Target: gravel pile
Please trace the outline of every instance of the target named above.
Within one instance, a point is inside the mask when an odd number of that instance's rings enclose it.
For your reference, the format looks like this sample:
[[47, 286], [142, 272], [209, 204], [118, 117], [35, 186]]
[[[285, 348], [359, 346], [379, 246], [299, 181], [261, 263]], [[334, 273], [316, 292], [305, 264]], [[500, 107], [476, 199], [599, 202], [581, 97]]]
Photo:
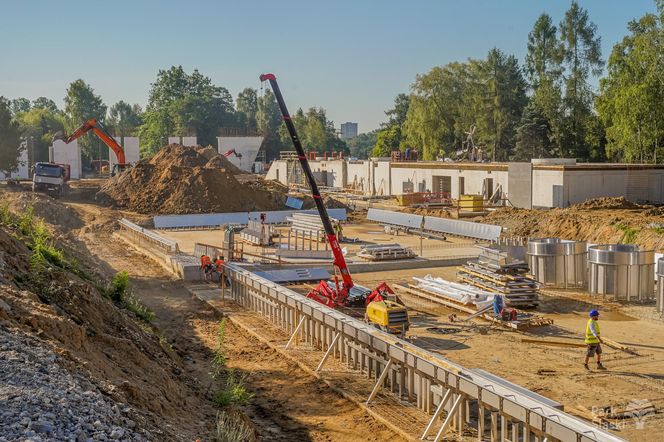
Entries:
[[42, 343], [23, 334], [7, 331], [0, 326], [0, 441], [105, 441], [109, 440], [144, 441], [145, 437], [135, 431], [136, 423], [128, 417], [131, 409], [117, 404], [102, 394], [82, 375], [72, 374], [58, 363], [59, 357]]

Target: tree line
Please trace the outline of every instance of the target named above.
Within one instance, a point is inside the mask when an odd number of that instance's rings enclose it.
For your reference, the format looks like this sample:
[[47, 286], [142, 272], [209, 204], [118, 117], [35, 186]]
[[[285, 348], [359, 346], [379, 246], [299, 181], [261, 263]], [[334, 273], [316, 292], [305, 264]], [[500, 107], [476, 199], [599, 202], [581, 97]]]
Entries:
[[[493, 47], [484, 59], [449, 63], [417, 76], [409, 95], [399, 94], [395, 99], [394, 107], [386, 112], [388, 119], [378, 130], [350, 142], [351, 153], [388, 157], [392, 150], [418, 149], [423, 158], [429, 160], [444, 157], [461, 158], [467, 148], [468, 135], [472, 132], [474, 144], [483, 150], [485, 158], [501, 161], [551, 157], [572, 157], [585, 161], [662, 162], [664, 151], [664, 0], [656, 0], [657, 14], [648, 14], [628, 24], [629, 34], [614, 46], [606, 64], [602, 57], [600, 37], [586, 10], [573, 1], [558, 26], [548, 13], [539, 16], [528, 36], [526, 61], [521, 66], [516, 57]], [[593, 89], [590, 78], [600, 76], [606, 66], [607, 74], [600, 79], [598, 92]]]
[[[181, 66], [174, 66], [166, 70], [160, 70], [154, 83], [152, 83], [146, 108], [122, 100], [108, 107], [90, 85], [81, 79], [73, 81], [67, 88], [64, 109], [59, 109], [53, 100], [42, 96], [32, 101], [25, 98], [7, 99], [0, 96], [0, 170], [10, 173], [18, 169], [18, 159], [23, 149], [29, 149], [29, 162], [48, 161], [48, 149], [56, 132], [71, 133], [86, 120], [94, 117], [115, 137], [140, 136], [142, 156], [150, 156], [166, 144], [169, 136], [196, 136], [200, 145], [217, 145], [216, 137], [224, 133], [246, 135], [256, 134], [264, 137], [263, 147], [268, 160], [277, 157], [282, 149], [293, 149], [274, 96], [268, 87], [262, 93], [252, 88], [246, 88], [240, 92], [235, 100], [227, 88], [213, 84], [211, 79], [196, 70], [188, 74]], [[325, 108], [312, 107], [306, 111], [298, 109], [293, 118], [303, 144], [307, 150], [324, 151], [347, 151], [346, 143], [337, 137], [333, 122], [327, 118]], [[104, 144], [92, 134], [79, 138], [84, 165], [91, 160], [107, 158], [107, 150]]]

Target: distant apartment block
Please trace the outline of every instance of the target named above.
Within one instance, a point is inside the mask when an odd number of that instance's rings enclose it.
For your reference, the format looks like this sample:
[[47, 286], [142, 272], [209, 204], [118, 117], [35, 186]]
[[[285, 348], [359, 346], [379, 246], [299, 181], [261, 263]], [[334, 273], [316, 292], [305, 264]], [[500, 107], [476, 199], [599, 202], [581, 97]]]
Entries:
[[347, 122], [342, 124], [341, 125], [340, 139], [348, 139], [356, 137], [358, 134], [358, 123]]

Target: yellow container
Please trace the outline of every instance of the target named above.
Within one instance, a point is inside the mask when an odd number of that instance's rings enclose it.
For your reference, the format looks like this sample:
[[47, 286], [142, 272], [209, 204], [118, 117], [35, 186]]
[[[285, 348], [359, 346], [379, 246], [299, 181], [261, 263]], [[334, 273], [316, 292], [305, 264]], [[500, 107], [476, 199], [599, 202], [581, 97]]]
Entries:
[[463, 211], [480, 212], [484, 210], [484, 200], [482, 195], [461, 195], [459, 199], [459, 209]]

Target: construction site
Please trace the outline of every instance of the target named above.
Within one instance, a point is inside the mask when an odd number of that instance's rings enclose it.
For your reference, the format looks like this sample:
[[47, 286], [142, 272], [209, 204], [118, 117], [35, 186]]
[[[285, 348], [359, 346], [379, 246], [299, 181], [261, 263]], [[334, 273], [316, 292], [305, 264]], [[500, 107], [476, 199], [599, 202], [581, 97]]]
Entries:
[[[380, 441], [385, 440], [582, 441], [659, 441], [664, 433], [664, 257], [663, 167], [584, 164], [566, 161], [514, 163], [438, 163], [393, 157], [354, 161], [338, 155], [321, 158], [303, 151], [274, 77], [267, 73], [295, 147], [263, 175], [230, 161], [226, 146], [202, 147], [176, 139], [153, 156], [130, 163], [111, 138], [108, 144], [118, 154], [111, 178], [64, 180], [65, 170], [42, 172], [63, 182], [43, 184], [35, 171], [34, 181], [0, 187], [0, 359], [2, 440], [244, 440]], [[586, 359], [588, 348], [601, 335], [601, 363]], [[588, 332], [598, 310], [601, 333]], [[74, 143], [76, 134], [55, 143]], [[94, 121], [81, 130], [96, 130]]]

